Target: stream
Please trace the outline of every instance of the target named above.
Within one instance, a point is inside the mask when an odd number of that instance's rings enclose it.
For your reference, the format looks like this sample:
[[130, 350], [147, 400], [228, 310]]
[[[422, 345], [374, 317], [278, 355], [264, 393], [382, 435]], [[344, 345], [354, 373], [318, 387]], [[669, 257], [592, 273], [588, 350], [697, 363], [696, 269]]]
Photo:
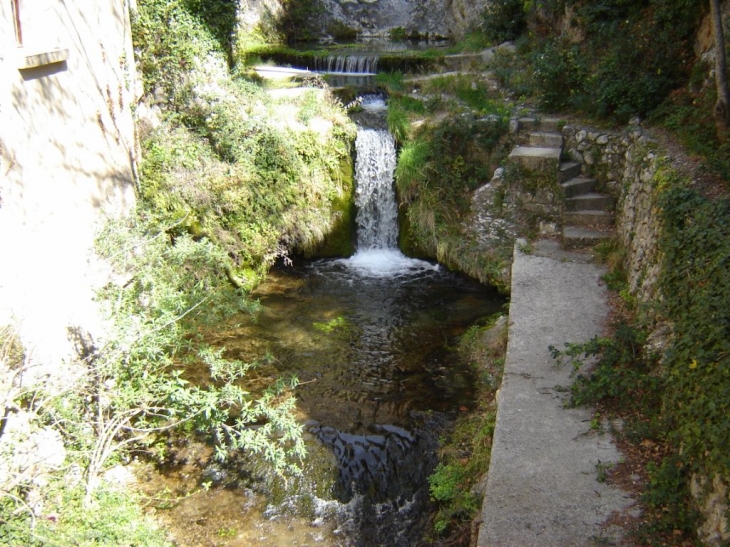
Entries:
[[[458, 414], [472, 409], [477, 371], [461, 360], [456, 349], [459, 337], [471, 326], [502, 309], [505, 300], [492, 289], [431, 262], [405, 257], [397, 248], [397, 207], [393, 182], [396, 155], [393, 140], [385, 130], [362, 128], [358, 130], [356, 167], [358, 219], [357, 252], [353, 257], [277, 265], [253, 295], [263, 306], [255, 322], [248, 320], [219, 331], [210, 342], [225, 346], [227, 356], [248, 361], [272, 355], [254, 374], [251, 381], [297, 376], [296, 394], [298, 411], [310, 449], [318, 463], [307, 466], [297, 488], [265, 501], [247, 481], [231, 479], [229, 472], [207, 465], [202, 477], [193, 472], [194, 465], [211, 461], [205, 448], [191, 449], [167, 480], [207, 482], [207, 486], [161, 512], [180, 545], [213, 545], [405, 547], [419, 545], [426, 528], [430, 505], [428, 479], [436, 465], [439, 440]], [[381, 98], [364, 100], [364, 108], [376, 111], [385, 108]]]

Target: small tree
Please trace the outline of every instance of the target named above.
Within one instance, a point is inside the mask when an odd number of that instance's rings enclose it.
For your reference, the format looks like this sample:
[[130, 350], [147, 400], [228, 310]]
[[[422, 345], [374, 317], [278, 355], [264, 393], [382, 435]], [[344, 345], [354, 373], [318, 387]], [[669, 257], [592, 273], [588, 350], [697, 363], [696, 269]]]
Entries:
[[730, 124], [730, 92], [728, 88], [727, 69], [725, 51], [722, 16], [720, 8], [720, 0], [710, 0], [712, 21], [715, 46], [715, 74], [717, 93], [717, 101], [714, 107], [714, 116], [716, 124], [718, 139], [724, 142], [727, 138], [728, 128]]

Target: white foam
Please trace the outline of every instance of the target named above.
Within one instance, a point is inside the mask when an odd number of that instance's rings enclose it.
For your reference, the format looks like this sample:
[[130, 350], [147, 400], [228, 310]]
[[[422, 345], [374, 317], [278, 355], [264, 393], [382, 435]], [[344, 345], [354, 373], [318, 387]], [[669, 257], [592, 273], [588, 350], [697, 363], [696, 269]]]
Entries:
[[362, 101], [361, 105], [362, 109], [370, 112], [374, 112], [385, 111], [387, 107], [385, 100], [382, 96], [374, 95], [367, 95], [362, 97]]
[[439, 265], [422, 260], [410, 258], [395, 249], [368, 249], [359, 251], [348, 259], [342, 259], [340, 263], [355, 271], [359, 274], [368, 277], [397, 277], [417, 274], [426, 271], [439, 271]]

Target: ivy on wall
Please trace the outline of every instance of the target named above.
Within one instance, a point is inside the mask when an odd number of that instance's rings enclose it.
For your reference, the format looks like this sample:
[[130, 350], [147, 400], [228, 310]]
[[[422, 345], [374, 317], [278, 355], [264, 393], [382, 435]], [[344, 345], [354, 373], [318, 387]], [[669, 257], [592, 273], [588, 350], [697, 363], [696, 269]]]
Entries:
[[663, 312], [673, 323], [673, 338], [665, 359], [668, 378], [664, 406], [675, 443], [694, 470], [702, 469], [730, 478], [730, 329], [730, 223], [730, 200], [723, 198], [708, 199], [692, 188], [679, 186], [667, 190], [660, 197], [664, 230], [660, 242], [664, 260], [659, 282], [663, 300]]

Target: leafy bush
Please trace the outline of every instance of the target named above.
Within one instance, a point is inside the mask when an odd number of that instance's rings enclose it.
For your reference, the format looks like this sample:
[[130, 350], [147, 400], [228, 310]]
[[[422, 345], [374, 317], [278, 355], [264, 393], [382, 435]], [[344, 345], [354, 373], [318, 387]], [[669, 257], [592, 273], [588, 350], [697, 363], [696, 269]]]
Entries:
[[[89, 361], [93, 379], [84, 388], [92, 403], [89, 409], [96, 436], [88, 462], [89, 490], [93, 491], [94, 481], [111, 454], [133, 443], [144, 441], [153, 432], [182, 427], [199, 431], [215, 442], [217, 456], [224, 459], [229, 449], [240, 448], [263, 455], [277, 470], [297, 471], [290, 456], [302, 457], [301, 428], [292, 416], [293, 400], [278, 388], [252, 396], [238, 383], [252, 365], [223, 359], [223, 350], [206, 346], [198, 334], [204, 328], [218, 323], [231, 314], [252, 309], [243, 292], [230, 284], [225, 273], [228, 258], [222, 250], [205, 238], [194, 240], [186, 235], [177, 236], [171, 245], [165, 232], [157, 232], [144, 221], [132, 226], [114, 225], [98, 239], [99, 251], [111, 261], [120, 276], [120, 281], [106, 286], [100, 295], [114, 327], [111, 334]], [[208, 370], [210, 381], [207, 385], [191, 384], [185, 377], [189, 366]], [[248, 426], [255, 422], [267, 424], [254, 429]], [[80, 445], [86, 440], [80, 437], [76, 442]]]
[[[217, 41], [216, 34], [221, 30], [217, 25], [213, 32], [190, 7], [192, 0], [148, 0], [138, 3], [138, 9], [132, 20], [133, 32], [132, 36], [137, 58], [137, 66], [141, 70], [145, 94], [161, 93], [178, 108], [184, 107], [188, 102], [194, 83], [191, 79], [191, 72], [202, 65], [211, 56], [219, 56], [222, 61], [226, 60], [227, 45]], [[210, 4], [218, 6], [221, 2]]]
[[[610, 400], [627, 409], [652, 409], [655, 414], [659, 411], [665, 384], [662, 378], [652, 374], [657, 364], [643, 353], [643, 347], [646, 337], [645, 333], [627, 324], [618, 324], [611, 339], [595, 337], [588, 342], [576, 344], [566, 343], [564, 351], [550, 346], [551, 355], [561, 363], [569, 362], [578, 374], [571, 387], [572, 403], [576, 405], [591, 405], [603, 401]], [[589, 373], [579, 373], [587, 358], [597, 357], [597, 362]]]
[[542, 107], [549, 110], [558, 110], [577, 105], [577, 99], [586, 93], [584, 88], [588, 83], [588, 72], [585, 65], [584, 55], [578, 46], [559, 39], [548, 39], [534, 52], [531, 58], [534, 81], [539, 90], [539, 99]]
[[522, 34], [526, 28], [527, 18], [525, 13], [523, 0], [496, 0], [489, 3], [482, 16], [482, 29], [487, 39], [493, 43], [498, 44], [508, 41], [514, 40]]
[[[701, 9], [700, 0], [643, 0], [639, 2], [620, 0], [603, 0], [599, 2], [588, 2], [581, 0], [552, 0], [531, 4], [539, 31], [532, 36], [528, 58], [531, 66], [522, 67], [498, 58], [496, 70], [498, 77], [520, 95], [534, 95], [545, 109], [573, 108], [589, 114], [624, 122], [634, 115], [645, 116], [657, 107], [672, 91], [687, 81], [693, 56], [692, 42]], [[553, 28], [555, 17], [564, 13], [566, 7], [572, 8], [572, 20], [567, 23], [579, 33], [584, 33], [586, 38], [578, 40], [569, 32], [548, 32], [546, 28]], [[517, 72], [526, 69], [527, 75]]]
[[[59, 475], [52, 481], [35, 482], [23, 474], [0, 492], [0, 517], [5, 523], [0, 538], [12, 544], [45, 545], [44, 534], [52, 535], [59, 543], [85, 545], [137, 543], [147, 545], [163, 545], [163, 539], [142, 518], [139, 505], [126, 493], [110, 492], [100, 477], [111, 464], [130, 458], [130, 451], [141, 452], [164, 432], [197, 433], [214, 445], [217, 458], [225, 459], [233, 449], [257, 455], [279, 474], [296, 474], [304, 451], [301, 427], [294, 416], [294, 400], [290, 395], [290, 384], [276, 383], [266, 390], [250, 394], [240, 382], [253, 364], [224, 359], [224, 349], [206, 346], [202, 333], [231, 315], [255, 310], [255, 304], [227, 280], [228, 255], [209, 240], [158, 229], [158, 223], [138, 219], [110, 224], [98, 239], [97, 250], [114, 267], [115, 277], [97, 295], [107, 317], [107, 335], [94, 343], [73, 330], [84, 350], [83, 372], [70, 388], [58, 395], [42, 385], [14, 392], [11, 400], [5, 402], [29, 416], [29, 428], [45, 428], [58, 434], [70, 461], [64, 463], [80, 470], [77, 475]], [[38, 525], [43, 509], [54, 518]], [[28, 491], [33, 490], [33, 506], [24, 501]], [[89, 510], [94, 505], [106, 508], [104, 513]]]

